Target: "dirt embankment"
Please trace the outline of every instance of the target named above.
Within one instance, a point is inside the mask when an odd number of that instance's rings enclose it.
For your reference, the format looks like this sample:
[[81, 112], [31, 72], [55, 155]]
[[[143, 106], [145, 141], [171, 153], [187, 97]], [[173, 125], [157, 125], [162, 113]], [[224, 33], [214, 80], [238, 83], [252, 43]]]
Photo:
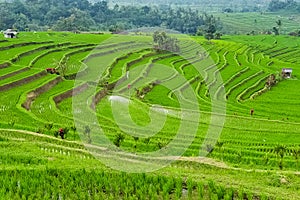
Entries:
[[[105, 85], [103, 89], [98, 92], [92, 99], [92, 101], [91, 106], [90, 104], [91, 109], [95, 110], [96, 106], [101, 100], [102, 99], [107, 95], [113, 91], [113, 89], [118, 85], [116, 84], [120, 84], [126, 80], [126, 76], [123, 77], [117, 81], [114, 82], [109, 84]], [[127, 88], [126, 89], [127, 91]]]
[[108, 94], [108, 90], [107, 89], [103, 89], [100, 91], [93, 97], [92, 102], [90, 107], [94, 110], [95, 110], [96, 106], [100, 101], [102, 99]]
[[16, 87], [29, 83], [42, 77], [47, 75], [47, 72], [45, 71], [41, 71], [43, 72], [40, 72], [31, 76], [25, 78], [14, 82], [9, 83], [5, 85], [0, 86], [0, 91], [5, 91], [13, 88]]
[[[30, 55], [36, 52], [38, 52], [44, 50], [55, 48], [57, 48], [72, 44], [71, 42], [67, 42], [63, 43], [57, 44], [52, 45], [44, 46], [38, 48], [32, 49], [28, 51], [21, 53], [15, 57], [11, 59], [12, 64], [13, 63], [19, 60], [23, 57]], [[47, 44], [50, 42], [45, 42], [47, 43], [41, 43], [43, 44]]]
[[[116, 87], [117, 84], [120, 84], [126, 80], [126, 76], [121, 77], [118, 81], [108, 84], [93, 97], [91, 105], [91, 109], [95, 110], [97, 104]], [[156, 54], [157, 53], [151, 53], [147, 54], [142, 56], [142, 57], [130, 62], [131, 63], [127, 63], [126, 70], [128, 71], [131, 66], [139, 62], [147, 57], [149, 57]], [[134, 83], [139, 81], [143, 79], [143, 77], [139, 77]], [[121, 93], [126, 91], [128, 89], [126, 88], [120, 90]]]
[[54, 97], [54, 101], [56, 105], [57, 105], [63, 101], [64, 100], [71, 97], [76, 95], [84, 91], [89, 87], [88, 83], [86, 83], [84, 84], [79, 86], [73, 89], [67, 91], [59, 95]]
[[49, 90], [59, 83], [63, 81], [63, 80], [60, 76], [58, 77], [44, 85], [28, 93], [27, 96], [26, 100], [22, 105], [22, 107], [26, 109], [26, 110], [30, 110], [31, 105], [34, 100], [43, 93], [47, 92]]
[[42, 44], [46, 44], [53, 43], [53, 41], [46, 41], [44, 42], [30, 42], [20, 43], [14, 44], [7, 46], [0, 47], [0, 51], [6, 50], [18, 47], [28, 46], [29, 45]]
[[0, 65], [0, 69], [6, 68], [10, 66], [12, 64], [8, 62], [6, 62], [1, 64]]
[[[43, 46], [35, 49], [29, 50], [31, 51], [24, 52], [20, 54], [15, 56], [15, 57], [10, 60], [10, 62], [5, 62], [0, 64], [0, 69], [6, 68], [12, 65], [10, 64], [13, 63], [14, 63], [19, 60], [23, 57], [27, 56], [36, 52], [40, 51], [57, 47], [63, 47], [61, 46], [72, 44], [69, 42], [66, 43], [58, 44], [47, 46]], [[50, 42], [39, 42], [24, 43], [12, 45], [0, 48], [0, 52], [2, 50], [6, 50], [12, 48], [29, 45], [34, 44], [45, 44], [54, 43], [50, 41]]]
[[5, 79], [13, 76], [18, 74], [29, 70], [31, 68], [27, 67], [22, 69], [21, 69], [17, 71], [15, 71], [11, 73], [1, 76], [0, 75], [0, 80], [4, 80]]

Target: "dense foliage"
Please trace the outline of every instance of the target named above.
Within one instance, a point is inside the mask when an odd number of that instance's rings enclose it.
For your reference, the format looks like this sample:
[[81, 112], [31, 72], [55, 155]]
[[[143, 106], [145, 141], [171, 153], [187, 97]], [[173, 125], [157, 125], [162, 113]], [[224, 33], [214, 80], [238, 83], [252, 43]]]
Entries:
[[[162, 6], [168, 6], [170, 5], [174, 7], [179, 6], [187, 6], [191, 7], [196, 8], [202, 11], [221, 11], [227, 8], [231, 8], [234, 12], [241, 11], [250, 11], [265, 10], [267, 7], [270, 0], [263, 0], [265, 1], [257, 0], [218, 0], [213, 1], [201, 0], [150, 0], [152, 1], [146, 0], [120, 0], [116, 1], [112, 1], [112, 3], [117, 1], [119, 5], [130, 5], [134, 4], [135, 5], [143, 5], [156, 4]], [[97, 0], [89, 0], [92, 2], [97, 2]]]
[[269, 3], [268, 10], [274, 12], [282, 10], [285, 10], [290, 11], [295, 9], [300, 12], [300, 4], [294, 0], [287, 0], [283, 1], [279, 0], [273, 0]]
[[[17, 0], [10, 2], [4, 2], [0, 3], [0, 15], [2, 16], [0, 20], [0, 29], [15, 28], [21, 30], [44, 30], [51, 29], [61, 31], [79, 31], [102, 30], [108, 30], [114, 32], [118, 32], [129, 29], [141, 27], [163, 27], [179, 31], [179, 32], [192, 34], [196, 33], [198, 28], [203, 26], [208, 22], [212, 21], [213, 16], [202, 14], [195, 10], [182, 8], [174, 9], [169, 7], [165, 8], [160, 7], [138, 6], [120, 6], [116, 4], [113, 8], [109, 7], [106, 1], [97, 2], [93, 4], [86, 0], [68, 0], [64, 1], [56, 0], [27, 0], [23, 1]], [[214, 26], [221, 30], [221, 24], [219, 18]]]
[[180, 50], [179, 42], [177, 38], [173, 38], [169, 36], [164, 32], [159, 33], [161, 32], [156, 31], [153, 36], [153, 40], [159, 50], [162, 50], [175, 52], [179, 52]]

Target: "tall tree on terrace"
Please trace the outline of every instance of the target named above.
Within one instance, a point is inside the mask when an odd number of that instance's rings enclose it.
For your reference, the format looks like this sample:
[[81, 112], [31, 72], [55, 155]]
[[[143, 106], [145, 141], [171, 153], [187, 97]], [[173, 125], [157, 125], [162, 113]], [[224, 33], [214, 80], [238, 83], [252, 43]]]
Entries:
[[276, 21], [276, 23], [278, 27], [278, 34], [279, 36], [280, 32], [282, 25], [282, 21], [280, 19]]
[[173, 38], [169, 36], [164, 32], [162, 32], [156, 31], [153, 35], [153, 40], [155, 47], [157, 51], [163, 51], [178, 52], [180, 51], [179, 42], [177, 38]]
[[279, 35], [279, 29], [277, 27], [273, 27], [273, 31], [275, 35]]
[[212, 39], [214, 39], [214, 35], [216, 31], [216, 29], [215, 25], [211, 24], [207, 25], [209, 26], [203, 31], [205, 31], [205, 35], [204, 35], [206, 39], [210, 41]]

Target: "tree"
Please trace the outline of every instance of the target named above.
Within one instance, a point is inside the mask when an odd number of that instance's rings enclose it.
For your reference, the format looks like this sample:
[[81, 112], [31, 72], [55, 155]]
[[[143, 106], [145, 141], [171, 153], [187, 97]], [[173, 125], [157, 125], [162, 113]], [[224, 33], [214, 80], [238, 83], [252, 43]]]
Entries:
[[46, 23], [52, 26], [58, 22], [61, 18], [66, 18], [70, 15], [69, 12], [67, 12], [60, 7], [56, 7], [52, 6], [45, 16], [45, 20], [44, 18], [45, 23]]
[[109, 8], [107, 1], [98, 1], [94, 3], [87, 0], [27, 0], [11, 0], [0, 3], [0, 29], [5, 29], [10, 28], [14, 25], [21, 30], [28, 28], [36, 30], [44, 30], [50, 28], [59, 31], [87, 31], [97, 29], [107, 30], [110, 28], [116, 32], [133, 28], [144, 27], [162, 27], [178, 31], [189, 34], [196, 34], [198, 28], [210, 24], [214, 24], [217, 30], [221, 30], [221, 23], [219, 18], [216, 18], [211, 15], [202, 15], [199, 11], [188, 8], [179, 8], [147, 6], [123, 6], [116, 5]]
[[[209, 24], [205, 30], [204, 28], [205, 33], [204, 37], [208, 40], [210, 41], [210, 40], [215, 38], [216, 28], [214, 24]], [[219, 34], [218, 36], [220, 36]]]
[[196, 33], [197, 36], [202, 36], [206, 33], [205, 32], [201, 26], [200, 29], [199, 27]]
[[162, 32], [156, 31], [153, 35], [153, 39], [154, 45], [156, 50], [161, 51], [179, 52], [180, 51], [179, 40], [177, 38], [173, 38], [169, 36], [164, 32]]
[[285, 8], [286, 6], [285, 2], [284, 2], [277, 0], [272, 0], [269, 4], [268, 9], [269, 11], [274, 12]]
[[221, 39], [222, 33], [217, 32], [215, 35], [215, 39]]
[[272, 0], [269, 4], [268, 9], [269, 11], [274, 12], [281, 10], [289, 10], [297, 7], [297, 2], [293, 0], [287, 0], [283, 1], [277, 0]]
[[282, 25], [282, 21], [280, 19], [276, 21], [276, 23], [278, 27], [278, 34], [279, 36], [280, 32]]
[[110, 26], [109, 29], [110, 32], [116, 34], [120, 33], [125, 30], [125, 27], [126, 25], [122, 23], [117, 23], [115, 24]]
[[233, 10], [230, 8], [226, 8], [222, 11], [225, 13], [233, 13]]
[[279, 35], [279, 29], [277, 27], [273, 27], [273, 31], [275, 35]]
[[88, 31], [92, 25], [93, 26], [95, 24], [94, 20], [91, 17], [87, 12], [79, 10], [80, 9], [73, 8], [71, 11], [71, 15], [68, 17], [62, 17], [54, 24], [53, 28], [54, 30], [63, 31]]
[[210, 33], [207, 32], [204, 36], [206, 40], [207, 39], [209, 41], [213, 39], [214, 39], [214, 34]]
[[276, 23], [280, 28], [282, 24], [282, 21], [279, 19], [280, 20], [276, 21]]
[[297, 3], [295, 0], [286, 0], [286, 9], [288, 9], [289, 10], [294, 8], [297, 7], [298, 4]]
[[19, 30], [22, 31], [26, 30], [28, 26], [29, 20], [27, 16], [21, 13], [21, 14], [16, 15], [15, 21], [13, 25], [14, 28]]
[[57, 69], [58, 70], [60, 75], [64, 77], [65, 77], [66, 73], [68, 69], [68, 67], [67, 63], [69, 58], [68, 57], [64, 60], [56, 61], [58, 60], [54, 59], [54, 63], [55, 69]]
[[10, 3], [5, 2], [1, 3], [0, 1], [0, 16], [1, 14], [0, 21], [0, 30], [3, 30], [8, 28], [12, 28], [14, 23], [15, 23], [17, 15], [16, 17], [16, 15], [13, 11], [12, 13], [12, 8]]

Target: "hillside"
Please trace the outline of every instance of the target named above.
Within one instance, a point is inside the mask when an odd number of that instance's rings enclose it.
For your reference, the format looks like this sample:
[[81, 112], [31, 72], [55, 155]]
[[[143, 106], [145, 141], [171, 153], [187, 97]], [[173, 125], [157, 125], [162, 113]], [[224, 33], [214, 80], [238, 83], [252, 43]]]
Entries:
[[300, 15], [296, 13], [286, 12], [279, 12], [275, 13], [267, 12], [262, 13], [258, 12], [251, 13], [215, 13], [214, 15], [221, 18], [222, 24], [223, 25], [222, 32], [228, 34], [251, 34], [251, 32], [258, 34], [265, 33], [269, 31], [273, 32], [272, 27], [277, 26], [276, 21], [281, 20], [282, 24], [280, 28], [280, 34], [284, 34], [286, 35], [292, 32], [299, 30]]
[[[298, 101], [300, 97], [298, 90], [300, 72], [298, 59], [300, 38], [288, 36], [258, 35], [223, 36], [221, 40], [208, 41], [202, 37], [189, 37], [185, 35], [168, 34], [168, 41], [174, 41], [181, 49], [177, 52], [157, 50], [162, 43], [153, 45], [152, 33], [141, 31], [118, 35], [93, 33], [50, 32], [21, 32], [16, 39], [0, 39], [0, 46], [0, 102], [0, 149], [1, 185], [0, 196], [6, 199], [117, 199], [177, 199], [181, 198], [228, 199], [248, 198], [261, 199], [297, 199], [299, 195], [299, 169], [298, 160], [300, 141], [299, 133], [300, 127]], [[281, 68], [293, 68], [291, 79], [281, 78]], [[272, 84], [266, 84], [271, 79]]]

